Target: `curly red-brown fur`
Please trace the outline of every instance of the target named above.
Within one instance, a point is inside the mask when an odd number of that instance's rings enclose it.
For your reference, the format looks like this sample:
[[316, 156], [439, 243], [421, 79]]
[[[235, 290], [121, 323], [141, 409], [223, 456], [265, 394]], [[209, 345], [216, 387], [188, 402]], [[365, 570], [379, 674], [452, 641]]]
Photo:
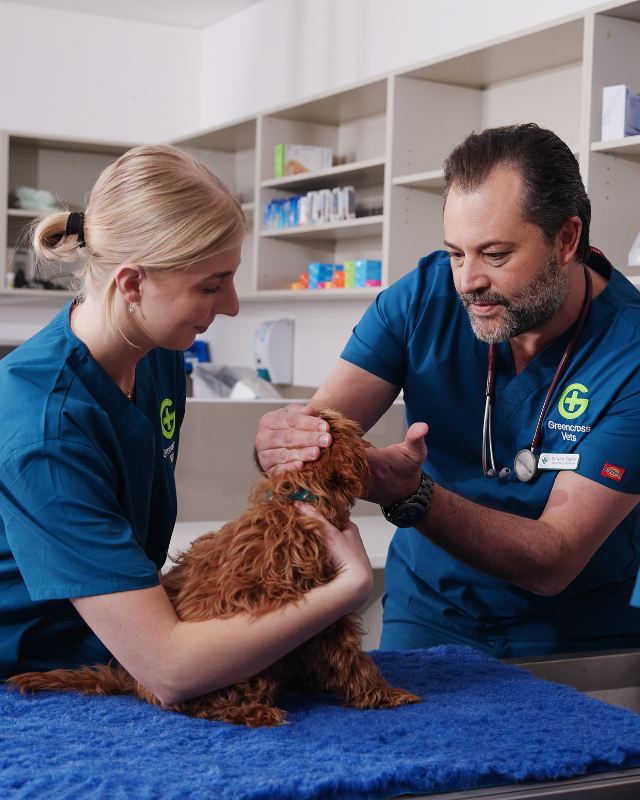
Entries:
[[[361, 438], [361, 428], [335, 412], [324, 409], [317, 414], [329, 423], [333, 440], [331, 447], [323, 449], [318, 460], [305, 465], [301, 470], [264, 477], [252, 490], [249, 510], [216, 533], [209, 533], [195, 540], [190, 549], [174, 559], [175, 565], [161, 580], [179, 619], [189, 621], [228, 617], [243, 611], [257, 618], [301, 597], [304, 593], [333, 579], [336, 575], [316, 519], [299, 515], [292, 502], [293, 493], [311, 492], [314, 505], [334, 526], [343, 529], [357, 497], [367, 494], [370, 477], [365, 449], [371, 445]], [[387, 707], [420, 702], [420, 698], [404, 690], [389, 687], [370, 657], [361, 650], [362, 630], [358, 614], [348, 614], [255, 677], [226, 688], [168, 707], [194, 717], [219, 720], [256, 727], [280, 725], [287, 714], [273, 705], [279, 685], [286, 684], [308, 692], [331, 691], [340, 692], [343, 704], [361, 709]], [[158, 698], [138, 683], [122, 666], [113, 661], [108, 665], [16, 675], [7, 682], [22, 691], [51, 690], [76, 690], [86, 694], [132, 694], [159, 706]]]

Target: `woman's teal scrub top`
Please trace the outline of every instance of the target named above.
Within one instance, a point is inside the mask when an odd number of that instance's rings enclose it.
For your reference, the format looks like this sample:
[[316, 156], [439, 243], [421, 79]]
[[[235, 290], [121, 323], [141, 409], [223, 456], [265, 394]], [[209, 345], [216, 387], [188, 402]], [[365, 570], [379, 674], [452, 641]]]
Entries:
[[[355, 329], [342, 358], [403, 389], [408, 423], [427, 422], [428, 455], [423, 468], [439, 485], [478, 504], [532, 519], [541, 517], [557, 473], [545, 472], [533, 483], [521, 483], [513, 472], [507, 479], [489, 479], [483, 475], [481, 451], [489, 345], [477, 340], [453, 284], [448, 254], [440, 250], [421, 260], [417, 268], [379, 295]], [[640, 610], [629, 605], [640, 560], [639, 507], [616, 527], [575, 580], [556, 597], [543, 597], [464, 565], [412, 529], [397, 530], [391, 544], [385, 575], [386, 593], [417, 616], [479, 638], [535, 640], [574, 639], [640, 632]], [[541, 453], [579, 453], [578, 474], [619, 492], [640, 494], [640, 294], [626, 278], [594, 254], [589, 264], [610, 279], [606, 289], [593, 300], [586, 323], [566, 372], [552, 398], [544, 421]], [[516, 376], [508, 341], [498, 345], [496, 394], [493, 418], [494, 453], [497, 467], [511, 466], [519, 449], [530, 447], [544, 400], [574, 327], [569, 328]]]
[[44, 670], [107, 661], [110, 655], [77, 613], [68, 599], [152, 587], [159, 583], [158, 572], [164, 563], [176, 517], [175, 467], [179, 432], [185, 409], [186, 384], [183, 353], [156, 348], [137, 363], [135, 402], [131, 402], [69, 329], [69, 304], [45, 329], [0, 361], [0, 598], [0, 679], [25, 670]]

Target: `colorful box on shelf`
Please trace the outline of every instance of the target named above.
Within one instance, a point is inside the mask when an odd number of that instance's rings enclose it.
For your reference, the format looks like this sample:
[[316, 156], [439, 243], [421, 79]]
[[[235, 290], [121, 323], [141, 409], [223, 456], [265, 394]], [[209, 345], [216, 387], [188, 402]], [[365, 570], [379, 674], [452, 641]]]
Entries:
[[308, 288], [312, 290], [325, 288], [326, 283], [332, 284], [334, 267], [335, 265], [315, 262], [309, 263], [308, 276]]
[[305, 145], [281, 144], [275, 146], [274, 179], [309, 172], [315, 172], [332, 167], [333, 152], [332, 148], [317, 147]]
[[289, 198], [276, 198], [264, 207], [263, 226], [264, 230], [272, 230], [333, 222], [337, 222], [355, 219], [355, 191], [353, 186], [347, 186], [308, 192], [306, 195], [296, 195]]
[[356, 260], [354, 263], [354, 284], [356, 288], [373, 287], [381, 286], [381, 274], [382, 262], [371, 260]]

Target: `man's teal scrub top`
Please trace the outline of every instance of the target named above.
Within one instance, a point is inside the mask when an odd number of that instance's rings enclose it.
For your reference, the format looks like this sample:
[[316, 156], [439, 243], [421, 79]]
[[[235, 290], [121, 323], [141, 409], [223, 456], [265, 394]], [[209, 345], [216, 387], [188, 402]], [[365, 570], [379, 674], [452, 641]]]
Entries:
[[45, 329], [0, 361], [0, 404], [3, 413], [0, 428], [0, 679], [24, 670], [42, 670], [103, 662], [111, 656], [75, 611], [68, 598], [118, 592], [155, 586], [166, 555], [176, 517], [175, 466], [179, 431], [185, 408], [186, 383], [183, 354], [157, 348], [137, 362], [135, 403], [130, 401], [69, 329], [69, 304]]
[[[483, 475], [481, 449], [489, 346], [476, 338], [454, 287], [448, 254], [440, 250], [421, 260], [417, 268], [378, 296], [355, 329], [341, 357], [404, 390], [408, 423], [427, 422], [428, 455], [423, 468], [439, 485], [475, 503], [536, 520], [544, 510], [557, 473], [542, 473], [534, 483], [521, 483], [513, 472], [507, 479], [489, 479]], [[640, 611], [629, 604], [640, 560], [639, 507], [618, 525], [575, 580], [557, 596], [543, 597], [465, 566], [413, 529], [398, 530], [391, 543], [385, 575], [386, 592], [405, 608], [424, 619], [478, 638], [526, 640], [574, 639], [640, 632]], [[625, 277], [595, 255], [589, 265], [610, 279], [607, 288], [594, 299], [569, 367], [553, 396], [544, 421], [541, 453], [579, 453], [577, 474], [620, 492], [640, 494], [640, 294]], [[567, 344], [576, 328], [572, 326], [516, 376], [508, 341], [498, 345], [496, 394], [493, 418], [495, 464], [512, 468], [517, 451], [530, 447], [543, 402]]]

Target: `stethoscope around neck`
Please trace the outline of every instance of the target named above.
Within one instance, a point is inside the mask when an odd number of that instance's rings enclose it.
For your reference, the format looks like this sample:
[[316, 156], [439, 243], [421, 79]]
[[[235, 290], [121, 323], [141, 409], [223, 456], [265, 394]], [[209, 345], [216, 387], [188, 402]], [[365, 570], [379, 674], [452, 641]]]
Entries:
[[[514, 461], [514, 471], [520, 481], [529, 482], [535, 478], [538, 472], [538, 456], [535, 452], [539, 445], [542, 437], [542, 424], [552, 396], [566, 370], [569, 361], [579, 337], [584, 327], [591, 303], [593, 290], [591, 275], [585, 264], [586, 291], [578, 324], [571, 340], [565, 350], [548, 391], [540, 413], [534, 436], [530, 447], [518, 451]], [[491, 344], [489, 348], [485, 411], [483, 429], [482, 460], [484, 475], [490, 478], [504, 478], [510, 476], [511, 471], [507, 466], [499, 471], [495, 464], [492, 440], [492, 412], [495, 396], [496, 358], [496, 344]], [[491, 468], [487, 463], [487, 439]]]

